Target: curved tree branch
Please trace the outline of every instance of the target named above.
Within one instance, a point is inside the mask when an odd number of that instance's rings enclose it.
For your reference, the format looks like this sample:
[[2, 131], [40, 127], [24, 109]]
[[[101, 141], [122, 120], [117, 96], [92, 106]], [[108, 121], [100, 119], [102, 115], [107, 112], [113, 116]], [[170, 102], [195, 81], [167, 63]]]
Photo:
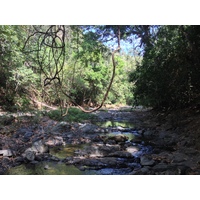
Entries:
[[112, 53], [112, 57], [113, 69], [112, 76], [110, 82], [103, 99], [100, 105], [97, 107], [91, 110], [86, 110], [81, 106], [76, 103], [72, 98], [72, 97], [65, 92], [63, 90], [61, 86], [61, 89], [62, 93], [68, 97], [74, 105], [75, 105], [80, 108], [83, 112], [87, 113], [91, 113], [96, 111], [100, 109], [103, 105], [108, 95], [113, 82], [115, 76], [116, 66], [115, 57], [114, 57], [116, 52], [120, 50], [121, 49], [120, 44], [120, 26], [118, 26], [118, 32], [117, 37], [118, 41], [118, 45], [117, 49], [115, 49]]
[[[114, 79], [115, 75], [116, 68], [115, 57], [115, 53], [121, 49], [120, 44], [120, 26], [118, 26], [118, 30], [116, 35], [118, 40], [118, 46], [112, 53], [112, 59], [113, 67], [112, 76], [109, 84], [103, 99], [100, 105], [97, 107], [91, 110], [86, 110], [75, 102], [72, 97], [65, 92], [62, 87], [62, 85], [60, 79], [60, 73], [63, 69], [64, 64], [65, 60], [65, 27], [61, 25], [62, 26], [55, 26], [51, 25], [46, 31], [39, 31], [34, 25], [35, 32], [29, 36], [24, 45], [23, 49], [25, 48], [27, 44], [29, 39], [37, 34], [39, 34], [37, 41], [37, 60], [40, 67], [41, 72], [43, 72], [45, 76], [44, 82], [44, 86], [50, 85], [53, 80], [53, 82], [57, 79], [59, 84], [59, 88], [62, 93], [67, 97], [68, 97], [73, 104], [80, 108], [83, 112], [90, 113], [100, 109], [103, 105], [108, 95]], [[55, 71], [54, 72], [51, 68], [51, 62], [54, 62], [55, 66], [54, 66]], [[47, 52], [45, 48], [51, 48], [51, 51], [49, 51], [49, 55], [46, 57]], [[45, 70], [45, 66], [49, 67], [49, 71]], [[45, 63], [45, 59], [47, 58], [48, 63], [46, 65]], [[60, 42], [58, 43], [56, 42], [56, 38]], [[57, 87], [56, 90], [58, 89]]]

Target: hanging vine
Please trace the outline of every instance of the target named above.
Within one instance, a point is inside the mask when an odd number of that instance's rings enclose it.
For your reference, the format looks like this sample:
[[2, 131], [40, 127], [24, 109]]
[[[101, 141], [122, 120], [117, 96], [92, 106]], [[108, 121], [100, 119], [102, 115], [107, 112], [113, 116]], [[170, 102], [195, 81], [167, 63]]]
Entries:
[[[24, 47], [25, 48], [31, 38], [38, 35], [37, 40], [37, 49], [32, 51], [36, 51], [37, 57], [37, 61], [40, 68], [41, 73], [43, 73], [45, 77], [44, 82], [44, 87], [51, 84], [53, 82], [56, 88], [56, 95], [60, 101], [60, 98], [58, 90], [67, 97], [68, 97], [73, 104], [80, 108], [83, 112], [90, 113], [100, 109], [105, 102], [107, 98], [115, 76], [116, 66], [115, 57], [115, 53], [121, 49], [120, 44], [120, 26], [118, 26], [117, 35], [116, 33], [118, 43], [118, 47], [112, 52], [112, 62], [113, 66], [112, 75], [108, 86], [106, 90], [103, 98], [101, 104], [97, 107], [91, 110], [85, 110], [82, 106], [78, 105], [70, 95], [63, 89], [62, 85], [62, 81], [63, 69], [65, 62], [65, 42], [66, 30], [64, 25], [53, 25], [49, 27], [44, 31], [41, 31], [41, 26], [39, 30], [35, 25], [34, 28], [34, 33], [29, 36], [26, 41]], [[60, 102], [61, 111], [62, 107]]]

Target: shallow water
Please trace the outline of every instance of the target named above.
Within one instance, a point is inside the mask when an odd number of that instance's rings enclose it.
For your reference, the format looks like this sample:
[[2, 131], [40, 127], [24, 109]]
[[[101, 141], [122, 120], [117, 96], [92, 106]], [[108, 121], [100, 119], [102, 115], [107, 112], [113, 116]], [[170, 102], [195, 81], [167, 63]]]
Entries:
[[95, 124], [104, 128], [108, 128], [109, 127], [113, 128], [115, 127], [130, 128], [135, 128], [135, 125], [133, 123], [126, 121], [114, 121], [116, 120], [112, 121], [99, 122], [95, 122]]
[[[7, 173], [7, 175], [107, 175], [128, 174], [130, 169], [130, 168], [121, 169], [121, 168], [117, 169], [111, 168], [106, 168], [98, 170], [86, 170], [82, 171], [73, 165], [67, 165], [62, 162], [45, 161], [32, 164], [24, 164], [11, 168]], [[104, 122], [100, 122], [96, 123], [96, 124], [104, 128], [112, 127], [111, 132], [105, 134], [103, 135], [111, 136], [120, 135], [124, 135], [128, 137], [128, 142], [132, 145], [125, 150], [129, 152], [135, 157], [139, 157], [143, 154], [151, 151], [151, 147], [145, 146], [143, 142], [139, 143], [134, 143], [134, 139], [136, 139], [138, 134], [134, 128], [134, 124], [126, 121], [108, 121]], [[72, 157], [78, 155], [75, 153], [85, 149], [86, 147], [92, 144], [68, 144], [64, 146], [50, 148], [50, 154], [60, 159], [64, 159], [67, 157]], [[123, 131], [121, 132], [119, 127], [124, 128], [128, 131]], [[129, 164], [134, 164], [133, 162]]]
[[11, 168], [7, 173], [7, 175], [93, 175], [98, 174], [94, 171], [87, 170], [83, 171], [79, 170], [78, 168], [73, 165], [67, 165], [63, 163], [49, 162], [39, 162], [41, 163], [33, 164], [22, 164], [22, 165]]
[[128, 139], [129, 141], [135, 139], [135, 135], [131, 132], [123, 132], [123, 133], [119, 131], [117, 132], [112, 132], [107, 134], [108, 138], [110, 136], [123, 135], [127, 137], [128, 137]]
[[77, 145], [70, 144], [66, 144], [68, 145], [55, 147], [50, 148], [50, 154], [60, 159], [63, 159], [67, 157], [74, 156], [76, 151], [80, 149], [82, 149], [87, 146], [89, 145], [87, 144], [75, 144]]

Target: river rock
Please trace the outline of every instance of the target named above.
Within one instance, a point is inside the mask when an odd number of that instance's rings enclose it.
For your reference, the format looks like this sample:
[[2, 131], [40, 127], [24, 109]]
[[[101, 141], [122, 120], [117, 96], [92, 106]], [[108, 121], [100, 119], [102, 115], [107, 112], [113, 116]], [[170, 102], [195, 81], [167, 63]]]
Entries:
[[128, 137], [124, 135], [120, 134], [116, 135], [108, 137], [109, 140], [113, 140], [117, 142], [117, 143], [124, 142], [128, 140]]
[[95, 133], [95, 132], [98, 128], [98, 126], [92, 124], [86, 123], [85, 124], [81, 124], [79, 128], [82, 133]]
[[70, 123], [66, 122], [61, 122], [59, 123], [55, 126], [53, 127], [51, 131], [52, 133], [57, 132], [65, 132], [70, 131], [72, 126], [71, 125]]
[[33, 151], [28, 150], [24, 152], [25, 153], [21, 155], [29, 161], [33, 161], [35, 158], [35, 152]]
[[65, 144], [65, 143], [62, 137], [58, 136], [51, 136], [53, 137], [48, 137], [50, 138], [46, 139], [44, 143], [46, 144], [44, 145], [51, 146], [60, 146]]
[[132, 158], [133, 156], [131, 153], [123, 151], [117, 151], [113, 153], [111, 153], [107, 156], [115, 157], [126, 158]]
[[48, 150], [48, 146], [45, 145], [42, 140], [40, 140], [38, 141], [33, 143], [32, 150], [36, 152], [37, 153], [44, 153], [48, 152], [49, 148]]
[[50, 169], [49, 165], [46, 164], [44, 167], [45, 171], [46, 170]]
[[143, 156], [141, 156], [140, 160], [140, 164], [144, 166], [149, 166], [154, 165], [155, 161], [151, 158], [145, 155]]
[[150, 173], [150, 167], [146, 166], [143, 167], [137, 170], [133, 170], [129, 175], [146, 175]]
[[93, 158], [89, 158], [91, 159], [87, 158], [85, 159], [74, 159], [73, 164], [78, 165], [90, 166], [91, 168], [91, 166], [97, 168], [105, 167], [106, 165], [102, 163], [99, 159]]
[[166, 171], [173, 168], [172, 167], [172, 166], [168, 164], [164, 163], [160, 163], [158, 164], [154, 166], [153, 166], [152, 170], [156, 171], [154, 172], [159, 172]]
[[5, 149], [7, 150], [0, 150], [0, 155], [3, 155], [3, 157], [9, 157], [13, 155], [12, 151], [9, 149]]
[[19, 156], [15, 158], [15, 163], [23, 163], [24, 159], [22, 156]]
[[28, 132], [25, 132], [23, 139], [24, 142], [28, 142], [33, 135], [34, 133], [30, 131], [26, 131]]
[[3, 157], [3, 159], [1, 161], [2, 166], [5, 166], [7, 168], [13, 165], [13, 160], [7, 157]]
[[176, 152], [174, 153], [173, 154], [172, 163], [178, 163], [186, 161], [188, 158], [188, 156], [182, 153]]
[[17, 131], [17, 134], [22, 135], [24, 136], [26, 133], [27, 132], [31, 132], [31, 128], [30, 127], [26, 128], [28, 127], [23, 127], [21, 129], [20, 127]]
[[119, 126], [115, 127], [117, 128], [113, 128], [115, 129], [122, 132], [127, 132], [131, 130], [130, 128], [126, 128]]
[[107, 167], [115, 167], [123, 164], [124, 162], [119, 160], [118, 158], [112, 157], [105, 157], [101, 158], [94, 158], [78, 159], [74, 160], [73, 164], [74, 163], [76, 165], [81, 165], [92, 167], [92, 169], [99, 169]]
[[[26, 152], [30, 152], [34, 152], [34, 155], [39, 153], [45, 153], [49, 151], [49, 150], [48, 146], [45, 145], [42, 140], [40, 140], [38, 141], [33, 143], [32, 147], [28, 148], [25, 152], [25, 157], [27, 157], [26, 154]], [[30, 155], [31, 159], [33, 156], [33, 155]], [[28, 158], [29, 156], [29, 154], [31, 153], [28, 153]]]
[[49, 158], [52, 162], [53, 161], [59, 162], [60, 160], [60, 159], [54, 156], [52, 156]]
[[127, 147], [126, 150], [128, 152], [132, 154], [132, 155], [137, 152], [138, 152], [139, 148], [138, 150], [138, 147], [130, 146], [131, 147]]
[[98, 150], [99, 148], [99, 150], [104, 156], [109, 154], [120, 150], [120, 146], [118, 145], [102, 145], [104, 146], [99, 146]]

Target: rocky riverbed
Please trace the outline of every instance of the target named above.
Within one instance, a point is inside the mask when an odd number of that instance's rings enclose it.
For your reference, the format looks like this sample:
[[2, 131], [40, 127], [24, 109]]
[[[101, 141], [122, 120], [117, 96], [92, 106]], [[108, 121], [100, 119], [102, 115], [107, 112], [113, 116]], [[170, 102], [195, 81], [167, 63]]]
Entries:
[[198, 111], [193, 112], [186, 110], [179, 113], [158, 113], [152, 110], [138, 109], [128, 110], [114, 109], [96, 112], [96, 121], [87, 121], [80, 123], [59, 122], [49, 119], [46, 115], [36, 122], [30, 121], [30, 117], [24, 116], [19, 120], [12, 116], [1, 119], [0, 150], [0, 174], [109, 174], [136, 175], [155, 174], [171, 175], [194, 174], [200, 174], [200, 165], [199, 138], [198, 129], [200, 120]]

